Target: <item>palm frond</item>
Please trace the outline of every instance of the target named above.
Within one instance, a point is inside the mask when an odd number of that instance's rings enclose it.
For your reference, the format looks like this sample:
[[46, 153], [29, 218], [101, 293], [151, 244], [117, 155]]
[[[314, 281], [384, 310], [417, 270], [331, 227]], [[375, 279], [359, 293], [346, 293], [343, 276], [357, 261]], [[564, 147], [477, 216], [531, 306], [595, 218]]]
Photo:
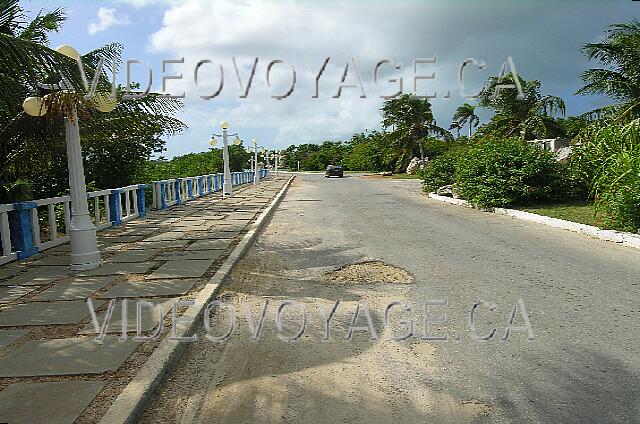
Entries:
[[66, 19], [66, 15], [63, 8], [58, 8], [52, 11], [44, 14], [40, 13], [23, 29], [19, 32], [18, 37], [22, 39], [45, 45], [49, 44], [48, 32], [59, 32], [63, 23]]
[[18, 0], [0, 0], [0, 34], [15, 35], [16, 28], [19, 28], [21, 22], [17, 19], [23, 16], [22, 9], [19, 4]]

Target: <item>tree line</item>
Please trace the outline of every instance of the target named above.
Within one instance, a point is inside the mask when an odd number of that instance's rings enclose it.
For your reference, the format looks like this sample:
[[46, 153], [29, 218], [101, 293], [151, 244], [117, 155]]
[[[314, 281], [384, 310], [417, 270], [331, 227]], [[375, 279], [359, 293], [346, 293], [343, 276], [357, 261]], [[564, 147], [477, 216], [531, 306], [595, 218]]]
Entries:
[[[286, 163], [290, 168], [308, 171], [321, 170], [328, 164], [338, 164], [349, 170], [403, 172], [413, 157], [431, 158], [422, 172], [425, 188], [429, 191], [445, 186], [480, 207], [510, 206], [535, 202], [551, 202], [577, 198], [595, 203], [597, 212], [604, 213], [607, 227], [636, 232], [640, 226], [640, 66], [640, 19], [611, 25], [599, 42], [583, 44], [581, 51], [595, 66], [579, 75], [583, 84], [576, 95], [604, 95], [614, 101], [609, 105], [577, 116], [565, 116], [565, 103], [562, 98], [541, 92], [541, 81], [526, 79], [519, 75], [508, 74], [490, 77], [475, 104], [466, 103], [457, 108], [447, 129], [436, 124], [429, 101], [407, 94], [386, 101], [381, 108], [381, 131], [354, 134], [348, 141], [327, 141], [321, 144], [308, 143], [290, 146], [284, 150]], [[552, 153], [543, 151], [525, 141], [548, 138], [569, 139], [572, 153], [562, 161]], [[481, 123], [476, 112], [480, 107], [493, 113], [488, 121]], [[494, 96], [496, 84], [513, 85], [515, 88], [503, 88]]]

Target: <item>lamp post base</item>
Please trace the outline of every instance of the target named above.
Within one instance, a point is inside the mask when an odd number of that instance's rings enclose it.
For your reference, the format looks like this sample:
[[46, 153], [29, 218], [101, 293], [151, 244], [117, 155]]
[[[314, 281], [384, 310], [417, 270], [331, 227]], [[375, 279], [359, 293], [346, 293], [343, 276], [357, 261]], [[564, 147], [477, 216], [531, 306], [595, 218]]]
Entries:
[[102, 263], [101, 255], [97, 247], [96, 234], [96, 228], [87, 216], [83, 219], [78, 219], [75, 223], [73, 219], [70, 225], [70, 242], [71, 246], [70, 261], [70, 267], [72, 271], [90, 270], [100, 267]]
[[228, 184], [225, 180], [225, 182], [223, 185], [223, 195], [226, 196], [232, 196], [233, 194], [233, 189], [230, 183]]

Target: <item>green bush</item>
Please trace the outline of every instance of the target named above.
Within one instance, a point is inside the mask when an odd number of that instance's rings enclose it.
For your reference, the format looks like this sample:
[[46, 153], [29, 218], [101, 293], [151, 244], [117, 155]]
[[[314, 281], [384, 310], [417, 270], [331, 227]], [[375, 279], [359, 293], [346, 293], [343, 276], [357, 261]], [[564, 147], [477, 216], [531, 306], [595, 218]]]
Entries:
[[433, 159], [442, 155], [448, 152], [457, 143], [450, 141], [445, 141], [433, 138], [429, 138], [421, 142], [423, 146], [424, 154], [427, 158]]
[[626, 231], [636, 232], [640, 227], [640, 119], [625, 125], [595, 123], [579, 138], [580, 145], [576, 147], [572, 160], [572, 169], [582, 183], [589, 187], [590, 197], [595, 200], [598, 209], [605, 212], [605, 224], [610, 228]]
[[461, 196], [474, 205], [487, 208], [526, 204], [536, 202], [550, 202], [556, 200], [566, 193], [567, 185], [564, 179], [563, 166], [555, 161], [553, 154], [515, 139], [484, 141], [465, 151], [456, 162], [455, 179], [457, 190]]
[[606, 211], [605, 224], [609, 227], [623, 231], [636, 232], [640, 227], [640, 174], [634, 185], [625, 185], [617, 188], [617, 190], [609, 190], [598, 198], [597, 205]]
[[455, 162], [461, 153], [461, 150], [455, 149], [456, 150], [451, 150], [429, 161], [425, 167], [419, 173], [422, 179], [424, 192], [434, 192], [440, 187], [454, 183]]

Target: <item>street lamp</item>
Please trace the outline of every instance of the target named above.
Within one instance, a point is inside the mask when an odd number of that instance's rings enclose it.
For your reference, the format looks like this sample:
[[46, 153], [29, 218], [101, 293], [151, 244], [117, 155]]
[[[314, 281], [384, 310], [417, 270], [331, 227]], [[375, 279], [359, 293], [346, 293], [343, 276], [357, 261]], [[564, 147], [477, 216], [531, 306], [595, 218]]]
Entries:
[[267, 155], [267, 164], [269, 159], [273, 159], [275, 167], [274, 170], [274, 174], [277, 180], [278, 173], [279, 161], [281, 157], [280, 151], [273, 151], [271, 156]]
[[222, 136], [223, 140], [223, 169], [224, 173], [223, 190], [223, 197], [232, 196], [233, 194], [233, 188], [231, 178], [231, 174], [229, 162], [228, 141], [228, 135], [235, 136], [235, 138], [232, 143], [235, 145], [239, 145], [243, 142], [238, 137], [238, 133], [228, 134], [228, 130], [229, 124], [224, 120], [220, 125], [223, 131], [222, 135], [213, 134], [209, 145], [215, 146], [217, 143], [214, 136]]
[[280, 151], [276, 151], [275, 153], [275, 157], [274, 162], [275, 160], [275, 166], [274, 173], [276, 180], [278, 177], [278, 170], [280, 158], [281, 156]]
[[[250, 155], [250, 158], [248, 160], [250, 166], [249, 168], [251, 172], [254, 172], [254, 166], [253, 151], [251, 147], [246, 147], [245, 152]], [[253, 140], [252, 141], [253, 143]]]
[[[88, 205], [85, 179], [76, 104], [72, 101], [65, 117], [65, 129], [71, 204], [71, 219], [67, 230], [70, 238], [71, 251], [70, 256], [70, 266], [73, 271], [94, 269], [100, 266], [102, 262], [100, 253], [97, 246], [96, 228], [90, 217]], [[22, 106], [25, 112], [31, 116], [44, 116], [48, 111], [47, 104], [42, 97], [33, 96], [25, 99]], [[98, 93], [92, 100], [92, 106], [102, 112], [110, 112], [116, 107], [117, 103], [116, 99], [110, 97], [108, 93]], [[72, 85], [64, 78], [57, 84], [39, 84], [40, 88], [60, 92], [64, 95], [71, 96], [75, 95]], [[79, 54], [73, 47], [66, 45], [57, 47], [56, 51], [74, 60], [78, 60]]]
[[257, 143], [256, 139], [253, 139], [252, 141], [254, 157], [254, 176], [253, 185], [257, 185], [259, 180], [258, 161], [258, 152]]
[[265, 158], [266, 164], [265, 164], [267, 168], [268, 169], [270, 165], [269, 160], [269, 151], [267, 150], [263, 151], [265, 152]]

